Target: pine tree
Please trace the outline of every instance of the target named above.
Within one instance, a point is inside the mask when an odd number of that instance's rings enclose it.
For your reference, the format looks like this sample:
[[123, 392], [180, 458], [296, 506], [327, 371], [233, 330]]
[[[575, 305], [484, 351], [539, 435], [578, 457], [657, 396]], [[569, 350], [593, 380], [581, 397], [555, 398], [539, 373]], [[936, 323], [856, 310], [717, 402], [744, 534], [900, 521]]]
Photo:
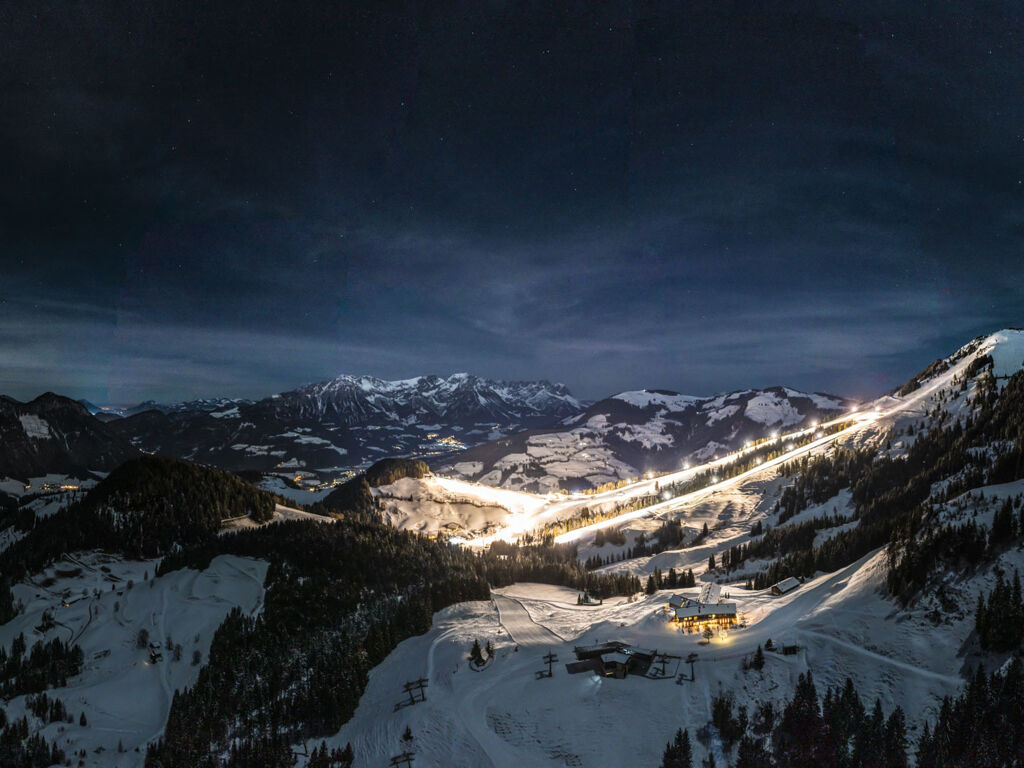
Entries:
[[883, 758], [885, 768], [904, 768], [909, 765], [906, 749], [906, 723], [904, 713], [900, 707], [896, 707], [887, 720], [885, 728]]
[[762, 670], [765, 663], [765, 659], [762, 646], [759, 644], [754, 654], [751, 664], [751, 668], [758, 671]]
[[773, 742], [776, 760], [781, 764], [795, 768], [819, 768], [818, 751], [822, 726], [822, 721], [812, 673], [800, 674], [793, 699], [784, 709], [781, 721], [775, 731]]
[[772, 768], [773, 764], [771, 759], [771, 755], [765, 747], [763, 741], [750, 735], [745, 735], [740, 739], [735, 768]]
[[676, 734], [674, 740], [666, 745], [661, 766], [661, 768], [692, 768], [692, 750], [688, 730], [679, 729]]

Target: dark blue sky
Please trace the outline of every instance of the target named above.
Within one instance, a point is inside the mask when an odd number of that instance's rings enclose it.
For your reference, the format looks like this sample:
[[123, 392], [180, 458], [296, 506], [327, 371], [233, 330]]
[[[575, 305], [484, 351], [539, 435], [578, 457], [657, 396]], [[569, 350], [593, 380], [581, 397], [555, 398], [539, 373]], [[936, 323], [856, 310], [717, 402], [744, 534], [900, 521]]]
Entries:
[[976, 334], [1024, 323], [1024, 21], [1019, 2], [906, 4], [887, 2], [765, 4], [741, 2], [567, 4], [482, 2], [420, 4], [112, 2], [17, 3], [0, 16], [5, 43], [0, 50], [0, 391], [25, 399], [48, 389], [107, 403], [217, 395], [259, 396], [344, 372], [396, 377], [466, 370], [490, 377], [562, 380], [584, 398], [627, 388], [662, 387], [696, 394], [777, 383], [856, 396], [886, 390]]

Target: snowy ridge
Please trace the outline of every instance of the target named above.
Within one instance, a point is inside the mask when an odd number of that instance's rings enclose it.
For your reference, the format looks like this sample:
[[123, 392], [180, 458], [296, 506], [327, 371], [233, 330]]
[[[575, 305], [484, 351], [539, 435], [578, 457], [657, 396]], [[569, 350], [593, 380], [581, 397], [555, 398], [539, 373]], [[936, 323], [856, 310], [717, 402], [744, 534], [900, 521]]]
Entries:
[[528, 420], [532, 417], [562, 417], [577, 413], [582, 406], [563, 385], [540, 381], [509, 382], [488, 380], [465, 373], [457, 373], [445, 378], [431, 375], [396, 381], [388, 381], [368, 376], [343, 375], [329, 381], [313, 384], [282, 394], [278, 400], [279, 406], [296, 410], [301, 416], [335, 416], [348, 423], [371, 423], [375, 420], [438, 420], [451, 422]]
[[531, 428], [549, 428], [583, 408], [563, 385], [540, 381], [502, 382], [459, 373], [447, 377], [423, 376], [393, 382], [369, 376], [344, 375], [260, 400], [207, 399], [167, 406], [143, 403], [141, 412], [111, 422], [111, 428], [143, 450], [174, 455], [231, 470], [252, 470], [295, 475], [294, 470], [301, 472], [312, 487], [346, 477], [385, 456], [426, 458], [450, 455], [490, 439]]

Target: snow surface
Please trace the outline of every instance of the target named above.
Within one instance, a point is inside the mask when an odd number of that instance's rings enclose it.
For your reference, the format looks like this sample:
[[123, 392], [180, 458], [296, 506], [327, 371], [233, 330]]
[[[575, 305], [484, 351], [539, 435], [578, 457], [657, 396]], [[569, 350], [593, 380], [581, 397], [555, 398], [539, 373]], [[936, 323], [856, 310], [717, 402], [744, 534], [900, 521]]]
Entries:
[[50, 439], [52, 435], [49, 425], [44, 419], [34, 414], [20, 414], [19, 418], [26, 436], [32, 439], [41, 440]]
[[1004, 379], [1024, 367], [1024, 331], [1010, 329], [1006, 329], [988, 336], [981, 348], [981, 353], [991, 355], [993, 359], [993, 374], [999, 379]]
[[651, 406], [660, 406], [665, 408], [669, 411], [683, 411], [694, 407], [695, 403], [699, 402], [700, 398], [693, 396], [662, 392], [654, 392], [646, 390], [624, 392], [614, 395], [612, 399], [620, 400], [640, 408], [647, 408]]
[[752, 398], [748, 401], [744, 412], [745, 416], [753, 421], [768, 426], [776, 425], [791, 426], [799, 423], [804, 419], [801, 415], [787, 400], [772, 393], [763, 393]]
[[[143, 766], [146, 744], [162, 733], [174, 691], [195, 683], [200, 667], [192, 664], [193, 651], [198, 651], [205, 662], [214, 632], [235, 605], [251, 616], [262, 608], [267, 562], [231, 556], [218, 556], [204, 572], [186, 569], [146, 581], [145, 574], [155, 572], [156, 561], [129, 562], [98, 554], [67, 557], [26, 582], [14, 586], [15, 597], [25, 603], [25, 611], [0, 629], [0, 644], [9, 649], [13, 638], [23, 632], [29, 645], [55, 637], [80, 644], [86, 656], [82, 671], [64, 687], [48, 690], [48, 696], [61, 698], [73, 717], [73, 723], [52, 723], [40, 730], [69, 754], [85, 748], [84, 765], [123, 768]], [[168, 636], [183, 649], [178, 662], [165, 647], [163, 661], [151, 664], [148, 651], [135, 646], [140, 628], [148, 631], [152, 640], [166, 644]], [[4, 704], [9, 718], [19, 718], [25, 711], [25, 697], [19, 696]], [[47, 610], [58, 623], [41, 637], [34, 630]], [[79, 714], [84, 713], [88, 724], [80, 727]], [[127, 751], [117, 753], [118, 741]]]
[[[879, 697], [887, 709], [899, 704], [912, 713], [911, 724], [918, 724], [922, 714], [933, 714], [940, 697], [959, 691], [957, 651], [968, 629], [965, 622], [939, 632], [919, 615], [901, 615], [883, 595], [885, 556], [881, 550], [836, 573], [818, 577], [783, 597], [725, 586], [750, 626], [703, 645], [699, 636], [672, 629], [665, 611], [669, 590], [631, 603], [620, 597], [599, 606], [575, 606], [575, 592], [545, 585], [520, 584], [495, 592], [493, 603], [461, 603], [437, 614], [428, 634], [404, 641], [372, 674], [354, 717], [328, 743], [354, 745], [357, 767], [381, 765], [402, 750], [401, 733], [409, 726], [416, 763], [431, 766], [657, 766], [665, 743], [680, 726], [694, 731], [709, 720], [711, 697], [721, 689], [733, 691], [739, 705], [759, 699], [779, 702], [791, 695], [798, 674], [811, 668], [820, 689], [853, 676], [865, 701]], [[615, 639], [681, 656], [697, 652], [696, 682], [674, 683], [675, 673], [689, 670], [670, 662], [667, 679], [602, 679], [590, 673], [567, 675], [564, 663], [573, 660], [572, 645]], [[800, 652], [792, 657], [767, 652], [764, 671], [743, 673], [740, 660], [770, 638], [776, 644], [799, 644]], [[404, 682], [423, 675], [429, 678], [426, 702], [394, 710]], [[470, 670], [465, 658], [474, 639], [494, 644], [494, 662], [481, 672]], [[553, 679], [538, 679], [535, 673], [544, 667], [541, 656], [550, 651], [558, 656]], [[724, 762], [720, 744], [710, 743], [720, 764]], [[695, 742], [695, 765], [704, 755], [704, 747]]]

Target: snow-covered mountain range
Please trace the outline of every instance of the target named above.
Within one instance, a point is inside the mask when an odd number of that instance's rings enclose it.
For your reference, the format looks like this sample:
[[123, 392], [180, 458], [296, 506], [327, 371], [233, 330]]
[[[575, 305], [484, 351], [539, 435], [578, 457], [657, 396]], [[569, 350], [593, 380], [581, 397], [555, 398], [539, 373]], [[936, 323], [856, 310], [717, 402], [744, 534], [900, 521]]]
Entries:
[[529, 428], [549, 428], [580, 412], [583, 406], [563, 385], [540, 381], [503, 382], [461, 373], [446, 377], [426, 376], [391, 382], [372, 377], [344, 375], [256, 401], [209, 399], [167, 406], [155, 406], [110, 423], [110, 428], [143, 450], [179, 456], [233, 470], [305, 471], [326, 479], [345, 471], [364, 467], [385, 456], [437, 457], [457, 452], [469, 446]]
[[427, 424], [434, 423], [474, 425], [544, 422], [576, 414], [581, 406], [564, 385], [541, 381], [504, 382], [485, 379], [465, 373], [456, 373], [446, 378], [430, 375], [395, 381], [387, 381], [372, 377], [343, 375], [329, 381], [307, 385], [271, 398], [278, 413], [306, 419], [333, 419], [346, 425], [387, 424]]
[[538, 492], [562, 488], [570, 489], [595, 487], [648, 472], [674, 470], [687, 463], [699, 463], [742, 446], [746, 442], [836, 416], [851, 407], [852, 401], [829, 395], [804, 393], [784, 386], [758, 390], [742, 390], [709, 397], [695, 397], [662, 390], [627, 391], [598, 402], [565, 419], [558, 430], [534, 430], [499, 439], [461, 453], [455, 461], [442, 462], [439, 469], [443, 473], [496, 486]]

